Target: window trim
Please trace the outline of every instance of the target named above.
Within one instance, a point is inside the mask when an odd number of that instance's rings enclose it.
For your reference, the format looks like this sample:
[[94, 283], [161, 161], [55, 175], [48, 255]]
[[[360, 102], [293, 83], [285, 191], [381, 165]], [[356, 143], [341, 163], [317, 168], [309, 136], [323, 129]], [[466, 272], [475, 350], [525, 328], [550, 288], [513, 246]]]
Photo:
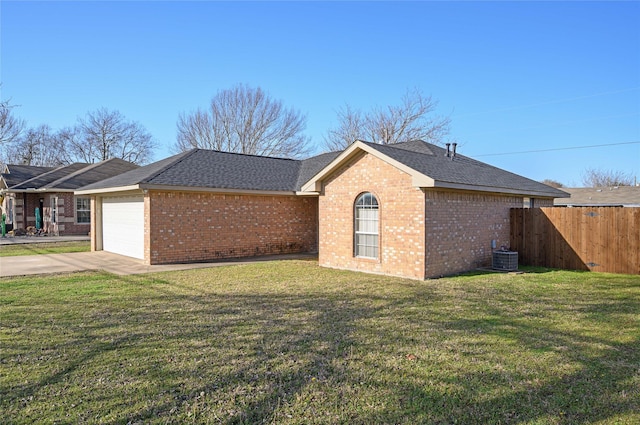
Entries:
[[[380, 256], [380, 204], [377, 197], [373, 192], [367, 191], [359, 194], [356, 198], [353, 204], [353, 257], [371, 260], [378, 260]], [[358, 216], [358, 210], [376, 210], [375, 222], [376, 232], [358, 230], [358, 224], [360, 219]], [[359, 244], [359, 235], [366, 236], [375, 236], [375, 244]], [[367, 196], [368, 194], [374, 202], [368, 205], [359, 206], [358, 203]], [[361, 251], [366, 251], [367, 248], [374, 248], [375, 252], [375, 256], [364, 255]], [[375, 208], [373, 207], [375, 202]]]
[[6, 224], [13, 224], [15, 219], [15, 207], [14, 198], [11, 196], [5, 198], [6, 200], [6, 206], [7, 210], [6, 215]]
[[[84, 225], [91, 224], [91, 212], [90, 197], [82, 196], [77, 196], [79, 197], [75, 197], [75, 223], [80, 225]], [[79, 221], [78, 211], [79, 212], [86, 212], [88, 213], [88, 217], [86, 222], [84, 221]], [[79, 209], [78, 206], [78, 202], [82, 200], [86, 200], [88, 202], [87, 207], [87, 209]]]

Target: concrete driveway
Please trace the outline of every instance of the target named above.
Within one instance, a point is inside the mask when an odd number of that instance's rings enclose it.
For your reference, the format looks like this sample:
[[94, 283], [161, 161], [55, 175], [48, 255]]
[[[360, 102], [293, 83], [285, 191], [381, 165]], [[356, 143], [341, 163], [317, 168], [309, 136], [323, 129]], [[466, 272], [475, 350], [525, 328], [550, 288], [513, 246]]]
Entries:
[[245, 264], [260, 261], [266, 261], [309, 258], [314, 258], [314, 255], [304, 254], [277, 255], [235, 260], [229, 260], [206, 263], [172, 264], [164, 265], [145, 265], [142, 260], [102, 251], [88, 252], [5, 257], [0, 257], [0, 277], [18, 276], [57, 273], [65, 273], [81, 271], [102, 270], [119, 275], [126, 275], [203, 268], [236, 264]]

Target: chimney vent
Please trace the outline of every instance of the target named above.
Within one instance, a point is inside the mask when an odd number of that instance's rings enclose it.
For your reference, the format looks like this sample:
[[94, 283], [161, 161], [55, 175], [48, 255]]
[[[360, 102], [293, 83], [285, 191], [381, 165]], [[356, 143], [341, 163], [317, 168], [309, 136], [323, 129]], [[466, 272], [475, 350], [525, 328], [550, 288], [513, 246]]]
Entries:
[[452, 161], [454, 157], [455, 159], [456, 153], [457, 143], [452, 143], [453, 149], [451, 159], [452, 157]]
[[450, 145], [451, 145], [450, 143], [446, 143], [446, 147], [447, 149], [446, 153], [446, 157], [450, 157]]

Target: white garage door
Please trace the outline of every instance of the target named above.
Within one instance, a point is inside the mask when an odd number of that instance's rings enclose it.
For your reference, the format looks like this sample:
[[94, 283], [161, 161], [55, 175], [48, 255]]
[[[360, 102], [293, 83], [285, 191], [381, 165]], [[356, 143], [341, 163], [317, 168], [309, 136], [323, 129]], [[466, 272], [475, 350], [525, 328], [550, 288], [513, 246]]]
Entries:
[[142, 196], [131, 196], [127, 197], [105, 197], [102, 202], [103, 232], [103, 250], [140, 259], [144, 259], [144, 202]]

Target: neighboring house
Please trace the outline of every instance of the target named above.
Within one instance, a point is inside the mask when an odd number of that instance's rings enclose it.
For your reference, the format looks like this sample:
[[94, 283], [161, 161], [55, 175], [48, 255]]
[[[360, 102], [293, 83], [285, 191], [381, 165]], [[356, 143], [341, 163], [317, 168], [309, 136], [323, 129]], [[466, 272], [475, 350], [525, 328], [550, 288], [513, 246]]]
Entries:
[[640, 207], [640, 186], [615, 186], [613, 187], [591, 188], [563, 188], [562, 190], [570, 194], [570, 198], [558, 199], [554, 200], [554, 206], [611, 206], [634, 207]]
[[555, 197], [568, 196], [562, 191], [421, 141], [384, 145], [356, 141], [344, 151], [324, 154], [305, 160], [280, 159], [195, 149], [77, 190], [76, 196], [92, 196], [92, 250], [105, 250], [143, 259], [146, 264], [204, 261], [226, 258], [297, 252], [319, 252], [319, 265], [420, 279], [456, 273], [491, 264], [492, 248], [510, 244], [509, 208], [523, 206], [524, 198], [535, 199], [535, 206], [551, 206]]
[[116, 158], [93, 164], [79, 163], [57, 167], [41, 167], [22, 165], [6, 165], [0, 177], [0, 191], [3, 212], [6, 216], [7, 231], [13, 230], [17, 233], [31, 227], [41, 229], [44, 233], [54, 235], [87, 235], [90, 229], [90, 201], [88, 197], [74, 197], [74, 189], [138, 168], [139, 166]]

